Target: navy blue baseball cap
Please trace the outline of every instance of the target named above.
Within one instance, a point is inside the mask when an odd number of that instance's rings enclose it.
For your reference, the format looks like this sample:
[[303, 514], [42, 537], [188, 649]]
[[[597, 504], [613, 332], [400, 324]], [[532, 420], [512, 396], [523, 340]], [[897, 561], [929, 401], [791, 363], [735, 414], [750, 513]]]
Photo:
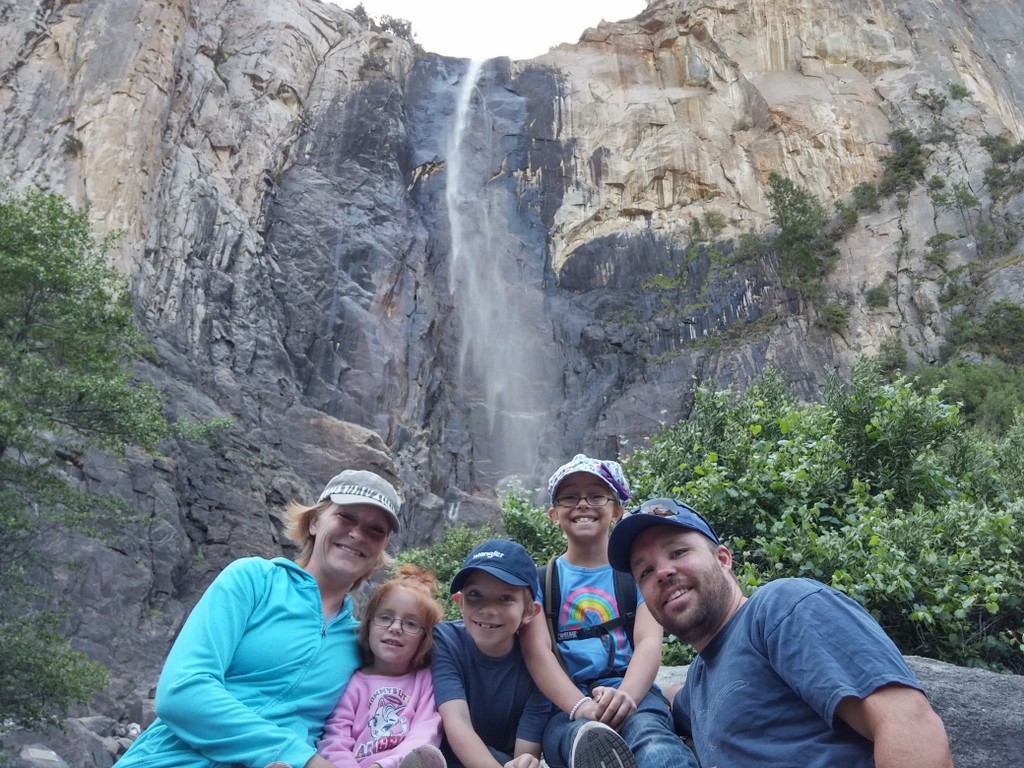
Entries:
[[613, 569], [630, 573], [631, 548], [634, 540], [641, 532], [653, 526], [668, 525], [698, 532], [716, 544], [720, 544], [719, 538], [710, 525], [701, 515], [684, 503], [670, 498], [657, 498], [646, 501], [637, 508], [629, 512], [613, 527], [608, 544], [608, 552], [609, 562]]
[[472, 550], [463, 562], [463, 566], [453, 579], [450, 590], [452, 594], [461, 591], [471, 571], [477, 570], [482, 571], [510, 585], [529, 588], [535, 601], [539, 598], [540, 590], [537, 572], [537, 566], [525, 549], [518, 543], [505, 539], [491, 539], [482, 543]]

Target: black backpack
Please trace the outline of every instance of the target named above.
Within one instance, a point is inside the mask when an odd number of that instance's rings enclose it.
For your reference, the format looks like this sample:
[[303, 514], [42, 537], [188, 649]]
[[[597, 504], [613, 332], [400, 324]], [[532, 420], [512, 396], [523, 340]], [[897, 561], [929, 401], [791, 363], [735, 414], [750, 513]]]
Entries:
[[[612, 631], [621, 626], [625, 631], [630, 647], [634, 647], [634, 629], [637, 606], [636, 585], [632, 575], [619, 571], [614, 571], [614, 589], [620, 615], [601, 624], [573, 630], [557, 631], [557, 614], [561, 607], [561, 597], [556, 556], [550, 559], [546, 565], [538, 566], [538, 578], [542, 588], [544, 614], [551, 639], [553, 651], [564, 669], [565, 664], [558, 650], [558, 643], [562, 642], [610, 635]], [[622, 677], [625, 671], [614, 669], [615, 644], [609, 641], [609, 657], [605, 676]]]

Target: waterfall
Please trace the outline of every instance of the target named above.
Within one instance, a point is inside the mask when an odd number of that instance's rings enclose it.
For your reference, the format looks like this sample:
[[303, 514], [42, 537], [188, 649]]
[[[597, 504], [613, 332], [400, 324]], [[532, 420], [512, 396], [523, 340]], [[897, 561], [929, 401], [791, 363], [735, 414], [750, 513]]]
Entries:
[[487, 181], [500, 177], [491, 124], [484, 92], [478, 86], [484, 62], [471, 61], [458, 86], [454, 119], [447, 150], [446, 202], [451, 239], [450, 285], [460, 328], [457, 375], [460, 387], [472, 397], [468, 423], [477, 467], [496, 480], [511, 475], [531, 475], [537, 461], [537, 447], [544, 417], [537, 403], [538, 364], [534, 358], [531, 327], [536, 321], [537, 308], [530, 305], [524, 289], [522, 244], [506, 229], [509, 189], [496, 183], [491, 188]]

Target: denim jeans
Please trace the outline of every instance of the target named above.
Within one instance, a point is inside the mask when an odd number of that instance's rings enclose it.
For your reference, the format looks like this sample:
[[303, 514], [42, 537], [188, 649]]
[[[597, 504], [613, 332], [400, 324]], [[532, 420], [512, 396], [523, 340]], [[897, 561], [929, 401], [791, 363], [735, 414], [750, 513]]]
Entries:
[[[619, 733], [632, 751], [640, 768], [697, 768], [698, 764], [694, 755], [679, 736], [674, 733], [668, 704], [657, 689], [652, 689], [638, 704], [637, 710], [630, 716]], [[543, 756], [551, 768], [567, 768], [576, 731], [586, 720], [570, 721], [564, 712], [557, 711], [545, 729], [543, 740]]]

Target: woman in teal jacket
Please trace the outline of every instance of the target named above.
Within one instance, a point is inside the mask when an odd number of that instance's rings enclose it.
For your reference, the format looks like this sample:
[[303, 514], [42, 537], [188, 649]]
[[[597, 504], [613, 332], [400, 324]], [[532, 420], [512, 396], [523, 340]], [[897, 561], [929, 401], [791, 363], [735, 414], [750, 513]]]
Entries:
[[296, 561], [250, 557], [234, 561], [219, 574], [192, 611], [168, 654], [156, 691], [156, 719], [117, 763], [117, 768], [212, 768], [222, 766], [259, 768], [334, 768], [314, 750], [326, 719], [361, 660], [350, 592], [374, 571], [392, 563], [385, 550], [391, 534], [398, 530], [400, 499], [391, 484], [372, 472], [346, 470], [330, 481], [315, 506], [288, 505], [288, 535], [301, 549]]

